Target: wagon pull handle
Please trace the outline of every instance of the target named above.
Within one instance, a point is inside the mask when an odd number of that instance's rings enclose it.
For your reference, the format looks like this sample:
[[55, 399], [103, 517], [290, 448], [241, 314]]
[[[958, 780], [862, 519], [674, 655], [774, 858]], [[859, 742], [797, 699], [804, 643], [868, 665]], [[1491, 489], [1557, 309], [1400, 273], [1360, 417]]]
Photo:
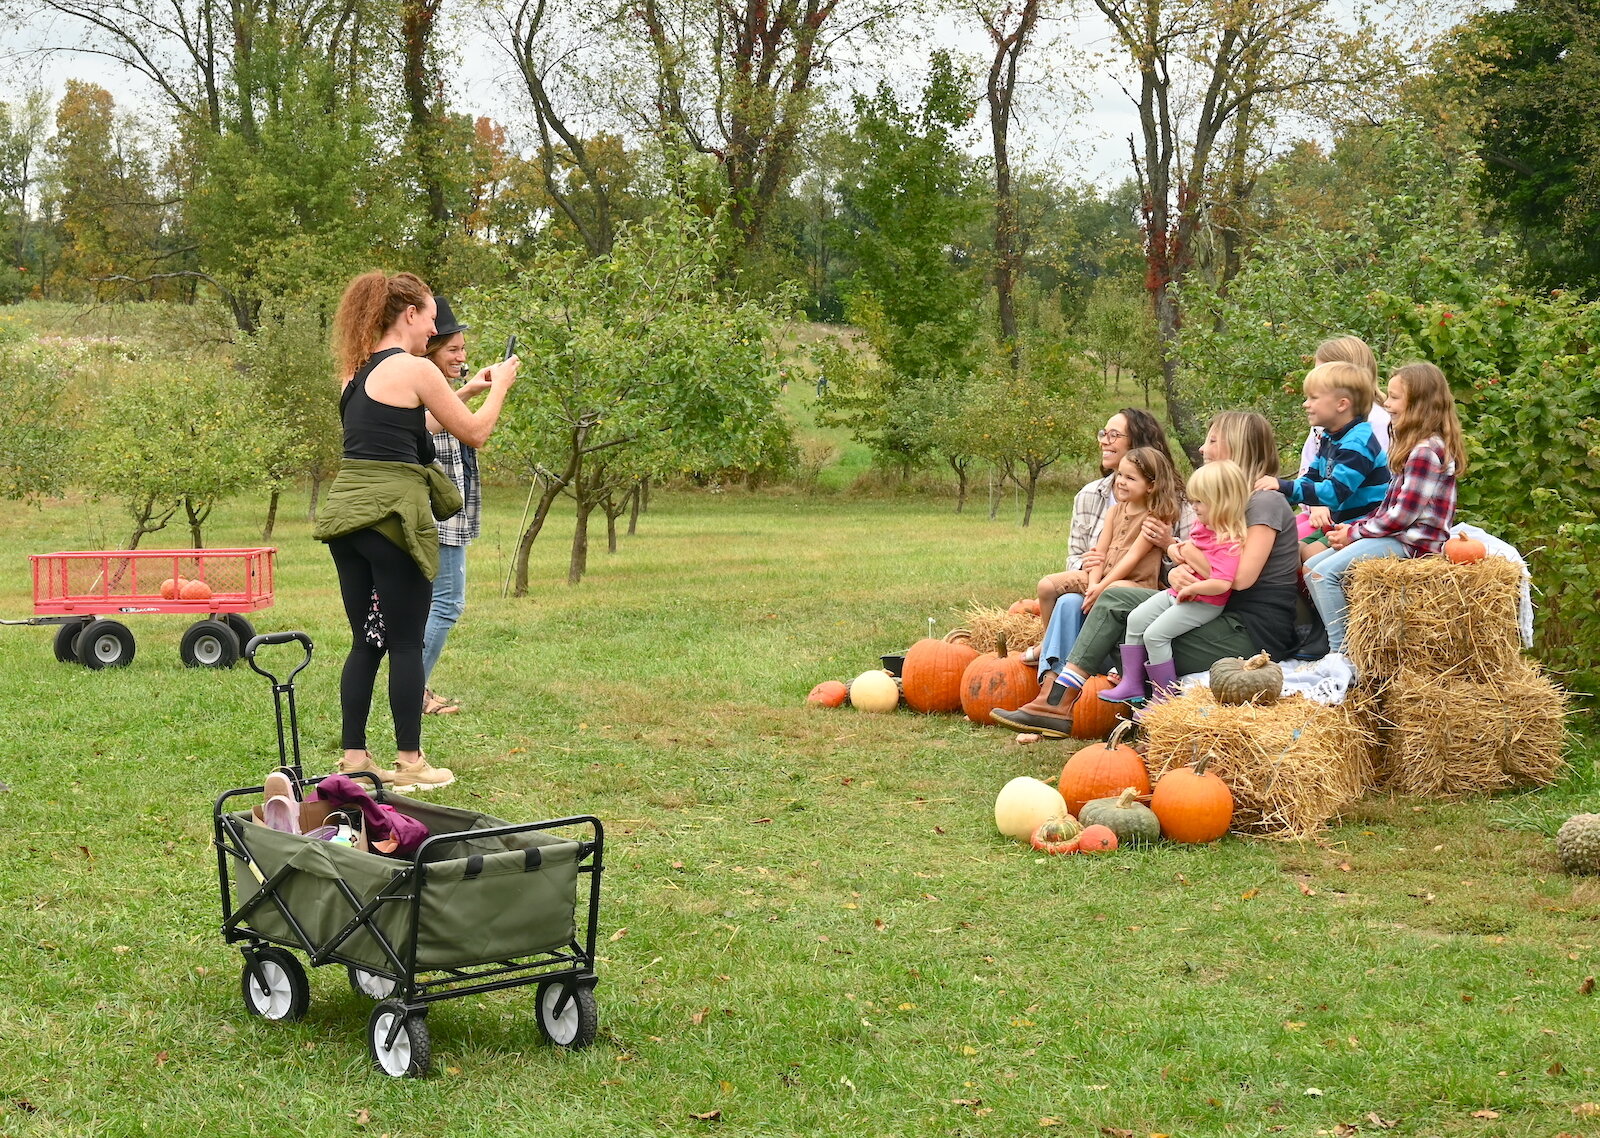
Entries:
[[[244, 648], [244, 654], [251, 668], [272, 681], [277, 732], [281, 764], [290, 768], [298, 781], [302, 777], [300, 745], [293, 679], [312, 661], [313, 642], [306, 633], [297, 630], [253, 636]], [[283, 679], [259, 665], [256, 659], [257, 650], [265, 645], [283, 644], [297, 642], [304, 648], [304, 659]], [[288, 715], [287, 734], [285, 729], [284, 708], [286, 696]], [[292, 763], [290, 756], [290, 743], [292, 743]]]
[[[244, 655], [251, 668], [275, 683], [292, 684], [294, 679], [310, 662], [313, 650], [313, 642], [306, 633], [298, 631], [287, 631], [257, 635], [251, 638], [244, 648]], [[280, 681], [276, 675], [260, 666], [256, 660], [257, 651], [263, 646], [283, 644], [297, 642], [303, 646], [305, 654], [304, 658], [289, 674], [284, 680]]]

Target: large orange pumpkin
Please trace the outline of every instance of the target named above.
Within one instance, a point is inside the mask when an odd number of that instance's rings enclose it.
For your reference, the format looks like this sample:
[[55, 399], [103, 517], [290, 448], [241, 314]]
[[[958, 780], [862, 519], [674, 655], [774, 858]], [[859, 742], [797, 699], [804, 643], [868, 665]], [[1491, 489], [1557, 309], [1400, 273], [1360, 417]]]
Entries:
[[1220, 838], [1228, 832], [1234, 809], [1232, 793], [1220, 777], [1206, 770], [1210, 755], [1189, 766], [1169, 770], [1159, 779], [1149, 804], [1160, 823], [1163, 837], [1181, 843], [1206, 843]]
[[1121, 713], [1127, 705], [1108, 702], [1099, 698], [1099, 693], [1116, 685], [1117, 679], [1108, 675], [1099, 675], [1086, 679], [1072, 709], [1072, 737], [1085, 740], [1105, 739], [1118, 722]]
[[907, 651], [902, 671], [902, 689], [906, 704], [915, 711], [926, 713], [957, 711], [961, 709], [962, 677], [966, 668], [979, 654], [964, 640], [926, 638], [917, 642]]
[[1134, 748], [1120, 741], [1133, 725], [1126, 721], [1114, 730], [1107, 741], [1094, 743], [1077, 751], [1065, 764], [1057, 786], [1067, 803], [1069, 812], [1075, 816], [1089, 800], [1119, 795], [1127, 787], [1134, 787], [1138, 795], [1150, 792], [1150, 781], [1143, 759]]
[[1009, 654], [1005, 637], [1002, 631], [997, 636], [996, 652], [982, 654], [968, 664], [963, 674], [961, 686], [961, 709], [970, 721], [980, 724], [990, 724], [992, 710], [1015, 710], [1031, 700], [1039, 690], [1035, 667], [1024, 662], [1020, 654]]

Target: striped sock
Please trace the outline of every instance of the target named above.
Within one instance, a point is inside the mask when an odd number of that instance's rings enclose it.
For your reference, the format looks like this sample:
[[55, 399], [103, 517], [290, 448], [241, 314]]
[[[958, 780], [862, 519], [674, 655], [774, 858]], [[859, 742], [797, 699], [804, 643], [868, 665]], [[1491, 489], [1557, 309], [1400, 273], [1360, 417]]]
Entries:
[[1070, 671], [1063, 670], [1057, 676], [1046, 699], [1047, 704], [1051, 706], [1059, 706], [1069, 689], [1076, 690], [1081, 690], [1084, 680]]

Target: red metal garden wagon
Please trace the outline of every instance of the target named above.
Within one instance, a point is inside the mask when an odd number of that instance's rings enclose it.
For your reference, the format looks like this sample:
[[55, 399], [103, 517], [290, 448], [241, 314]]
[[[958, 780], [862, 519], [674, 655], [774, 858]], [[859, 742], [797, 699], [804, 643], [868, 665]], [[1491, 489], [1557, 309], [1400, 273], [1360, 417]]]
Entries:
[[191, 614], [199, 617], [182, 638], [179, 655], [188, 667], [231, 668], [256, 630], [243, 614], [272, 606], [275, 548], [58, 552], [31, 556], [35, 618], [0, 622], [5, 624], [60, 625], [55, 638], [55, 658], [95, 669], [126, 666], [135, 658], [135, 637], [117, 617], [140, 614]]

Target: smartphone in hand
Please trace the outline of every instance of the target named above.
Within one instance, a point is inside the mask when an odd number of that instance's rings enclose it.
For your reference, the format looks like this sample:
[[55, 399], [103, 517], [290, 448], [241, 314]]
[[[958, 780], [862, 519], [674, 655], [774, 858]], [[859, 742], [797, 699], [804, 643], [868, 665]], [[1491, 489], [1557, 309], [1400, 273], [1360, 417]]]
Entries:
[[517, 338], [514, 333], [508, 339], [504, 359], [509, 359], [516, 354]]

